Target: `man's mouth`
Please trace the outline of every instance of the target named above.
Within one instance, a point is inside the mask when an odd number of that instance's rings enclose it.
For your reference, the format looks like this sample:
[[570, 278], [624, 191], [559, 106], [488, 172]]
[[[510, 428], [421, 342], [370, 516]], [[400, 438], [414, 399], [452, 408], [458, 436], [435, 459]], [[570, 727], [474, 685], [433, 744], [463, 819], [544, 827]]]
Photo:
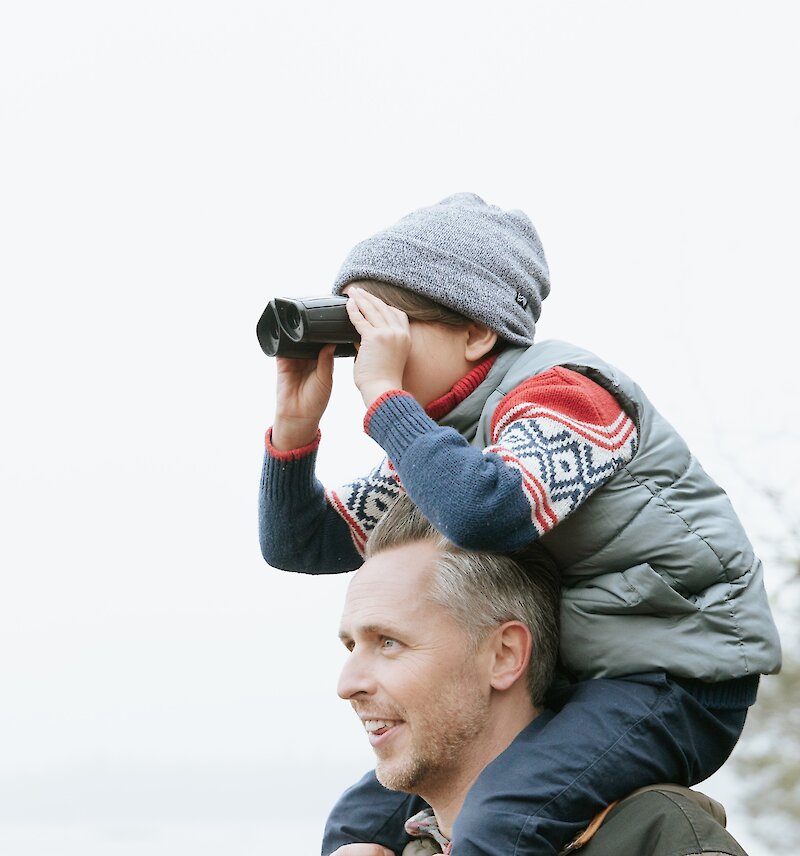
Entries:
[[368, 734], [376, 736], [379, 736], [387, 732], [387, 731], [400, 723], [401, 721], [376, 719], [368, 719], [363, 721], [364, 727]]

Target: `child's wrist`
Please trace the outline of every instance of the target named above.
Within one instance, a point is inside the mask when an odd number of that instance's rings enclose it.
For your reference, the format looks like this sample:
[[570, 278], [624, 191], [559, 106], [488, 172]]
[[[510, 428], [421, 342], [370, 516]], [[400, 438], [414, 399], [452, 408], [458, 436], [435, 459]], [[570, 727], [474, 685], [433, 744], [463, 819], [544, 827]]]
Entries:
[[365, 407], [369, 410], [374, 406], [377, 401], [388, 393], [394, 393], [402, 391], [400, 383], [392, 382], [388, 381], [380, 381], [363, 386], [360, 390]]
[[319, 433], [319, 424], [317, 420], [294, 419], [276, 417], [270, 433], [270, 444], [273, 449], [280, 452], [287, 452], [305, 448], [315, 442]]

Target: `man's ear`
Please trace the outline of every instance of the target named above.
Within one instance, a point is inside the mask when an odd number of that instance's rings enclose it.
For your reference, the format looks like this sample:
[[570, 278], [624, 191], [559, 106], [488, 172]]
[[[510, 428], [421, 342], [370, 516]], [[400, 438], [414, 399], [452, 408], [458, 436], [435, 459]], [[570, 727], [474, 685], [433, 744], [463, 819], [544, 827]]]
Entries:
[[530, 630], [521, 621], [509, 621], [499, 627], [492, 635], [491, 648], [492, 653], [491, 672], [491, 685], [495, 690], [508, 690], [520, 679], [526, 679], [528, 665], [531, 657], [532, 640]]
[[485, 355], [489, 353], [494, 346], [498, 338], [497, 333], [482, 324], [473, 321], [467, 328], [467, 336], [465, 348], [465, 353], [466, 359], [472, 362], [482, 359]]

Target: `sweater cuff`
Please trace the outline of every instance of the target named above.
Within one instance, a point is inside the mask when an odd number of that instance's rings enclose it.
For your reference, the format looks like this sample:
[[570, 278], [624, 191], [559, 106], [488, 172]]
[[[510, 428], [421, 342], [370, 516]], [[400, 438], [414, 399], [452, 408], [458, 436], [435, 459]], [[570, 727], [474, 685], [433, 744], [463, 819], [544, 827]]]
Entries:
[[706, 682], [696, 679], [674, 678], [675, 682], [679, 684], [705, 707], [715, 709], [743, 709], [751, 706], [755, 703], [759, 683], [760, 675], [750, 675], [720, 682]]
[[296, 461], [313, 454], [319, 446], [321, 437], [321, 431], [317, 429], [315, 439], [310, 443], [300, 448], [289, 450], [279, 450], [275, 449], [271, 442], [272, 432], [272, 426], [267, 431], [265, 437], [265, 443], [266, 449], [271, 458], [281, 461]]
[[272, 448], [268, 430], [266, 440], [266, 453], [262, 472], [261, 489], [266, 499], [285, 505], [288, 497], [294, 503], [305, 503], [314, 498], [318, 489], [315, 477], [316, 459], [316, 447], [319, 440], [302, 449], [281, 452]]
[[416, 438], [438, 428], [438, 424], [427, 415], [421, 405], [410, 394], [400, 391], [392, 391], [386, 393], [374, 402], [365, 418], [365, 432], [382, 447], [392, 462], [397, 465], [406, 449], [411, 445]]
[[382, 393], [370, 406], [365, 414], [363, 421], [363, 430], [369, 437], [370, 433], [370, 424], [373, 416], [378, 408], [391, 397], [402, 396], [411, 396], [405, 390], [399, 389], [393, 389]]

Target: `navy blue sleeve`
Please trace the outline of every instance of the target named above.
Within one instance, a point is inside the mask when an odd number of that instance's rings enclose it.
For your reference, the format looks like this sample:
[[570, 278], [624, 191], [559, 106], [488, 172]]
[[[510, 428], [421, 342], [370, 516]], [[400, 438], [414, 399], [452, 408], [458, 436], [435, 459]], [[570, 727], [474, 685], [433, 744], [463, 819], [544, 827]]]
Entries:
[[350, 571], [359, 567], [363, 560], [355, 546], [350, 529], [340, 515], [328, 504], [323, 486], [315, 476], [316, 451], [301, 456], [276, 458], [268, 450], [265, 455], [260, 485], [259, 508], [259, 532], [262, 555], [268, 564], [279, 569], [312, 574], [335, 573]]
[[404, 489], [436, 529], [457, 545], [467, 549], [500, 551], [518, 548], [534, 540], [539, 535], [531, 520], [531, 507], [524, 492], [520, 472], [508, 466], [499, 455], [473, 447], [454, 429], [440, 426], [426, 414], [420, 404], [410, 395], [393, 395], [388, 397], [372, 412], [368, 428], [369, 434], [386, 452], [397, 471]]

